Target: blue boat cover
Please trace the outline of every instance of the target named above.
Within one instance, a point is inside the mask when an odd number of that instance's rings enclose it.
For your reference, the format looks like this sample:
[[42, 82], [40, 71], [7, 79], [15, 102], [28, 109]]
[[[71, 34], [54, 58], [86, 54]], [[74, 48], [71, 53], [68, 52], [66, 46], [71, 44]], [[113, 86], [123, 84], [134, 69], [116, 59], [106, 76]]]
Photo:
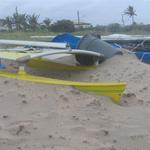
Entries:
[[150, 51], [138, 51], [137, 50], [136, 55], [141, 61], [145, 63], [150, 64]]
[[7, 68], [6, 67], [5, 65], [0, 63], [0, 70], [3, 69]]
[[65, 33], [63, 34], [57, 35], [56, 37], [52, 39], [52, 42], [56, 42], [65, 43], [69, 44], [69, 45], [72, 49], [76, 49], [79, 41], [80, 41], [80, 38], [78, 37], [76, 37], [69, 33]]
[[[150, 51], [149, 51], [142, 49], [140, 50], [135, 52], [136, 57], [141, 60], [141, 61], [145, 63], [150, 64]], [[114, 42], [112, 45], [111, 43], [112, 47], [117, 48], [121, 48], [121, 46], [119, 47], [118, 43], [117, 46]]]

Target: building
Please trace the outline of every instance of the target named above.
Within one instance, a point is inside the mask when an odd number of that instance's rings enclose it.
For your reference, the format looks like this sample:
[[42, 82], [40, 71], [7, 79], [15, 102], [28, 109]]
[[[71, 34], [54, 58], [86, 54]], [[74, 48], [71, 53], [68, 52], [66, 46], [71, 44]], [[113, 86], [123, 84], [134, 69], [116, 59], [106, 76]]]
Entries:
[[84, 28], [84, 29], [92, 27], [92, 24], [90, 23], [83, 22], [73, 21], [74, 25], [76, 29], [80, 28]]

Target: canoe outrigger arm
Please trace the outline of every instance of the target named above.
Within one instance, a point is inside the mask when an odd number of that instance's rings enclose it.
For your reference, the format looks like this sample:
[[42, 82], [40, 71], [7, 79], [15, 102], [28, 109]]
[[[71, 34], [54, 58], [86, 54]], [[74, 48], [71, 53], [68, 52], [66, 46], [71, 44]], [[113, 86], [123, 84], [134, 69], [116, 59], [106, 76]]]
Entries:
[[111, 97], [113, 102], [118, 103], [120, 102], [120, 98], [121, 98], [123, 92], [124, 92], [126, 85], [127, 84], [123, 82], [115, 83], [94, 83], [80, 82], [68, 81], [56, 79], [49, 78], [37, 76], [31, 75], [26, 72], [25, 73], [24, 66], [20, 66], [19, 69], [20, 70], [16, 73], [12, 73], [3, 71], [0, 71], [0, 77], [13, 78], [13, 79], [29, 81], [38, 83], [53, 84], [61, 85], [72, 86], [78, 89], [86, 92], [90, 92], [95, 93], [99, 95], [102, 95]]

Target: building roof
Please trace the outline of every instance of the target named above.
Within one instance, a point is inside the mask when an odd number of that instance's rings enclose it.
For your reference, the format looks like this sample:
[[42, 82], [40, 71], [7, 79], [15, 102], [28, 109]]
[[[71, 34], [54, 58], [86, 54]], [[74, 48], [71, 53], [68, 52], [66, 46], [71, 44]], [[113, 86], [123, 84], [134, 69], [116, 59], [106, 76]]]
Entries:
[[91, 23], [83, 22], [84, 21], [77, 22], [79, 21], [73, 21], [74, 25], [91, 25]]

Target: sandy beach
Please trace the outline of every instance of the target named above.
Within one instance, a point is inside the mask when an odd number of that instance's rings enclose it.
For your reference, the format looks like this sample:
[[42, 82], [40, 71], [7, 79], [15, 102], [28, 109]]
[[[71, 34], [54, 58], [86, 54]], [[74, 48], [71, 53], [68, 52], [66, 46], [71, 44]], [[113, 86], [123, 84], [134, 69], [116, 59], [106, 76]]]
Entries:
[[115, 56], [107, 60], [98, 66], [97, 69], [85, 71], [76, 71], [78, 72], [70, 71], [52, 71], [47, 74], [42, 72], [35, 73], [61, 79], [64, 79], [76, 81], [101, 82], [116, 82], [123, 81], [127, 83], [127, 87], [124, 93], [120, 104], [113, 103], [109, 97], [100, 96], [82, 92], [78, 90], [68, 86], [40, 84], [12, 79], [0, 78], [0, 150], [150, 150], [150, 120], [148, 119], [150, 115], [150, 81], [149, 77], [150, 73], [150, 66], [141, 62], [133, 55], [125, 53], [122, 55]]

